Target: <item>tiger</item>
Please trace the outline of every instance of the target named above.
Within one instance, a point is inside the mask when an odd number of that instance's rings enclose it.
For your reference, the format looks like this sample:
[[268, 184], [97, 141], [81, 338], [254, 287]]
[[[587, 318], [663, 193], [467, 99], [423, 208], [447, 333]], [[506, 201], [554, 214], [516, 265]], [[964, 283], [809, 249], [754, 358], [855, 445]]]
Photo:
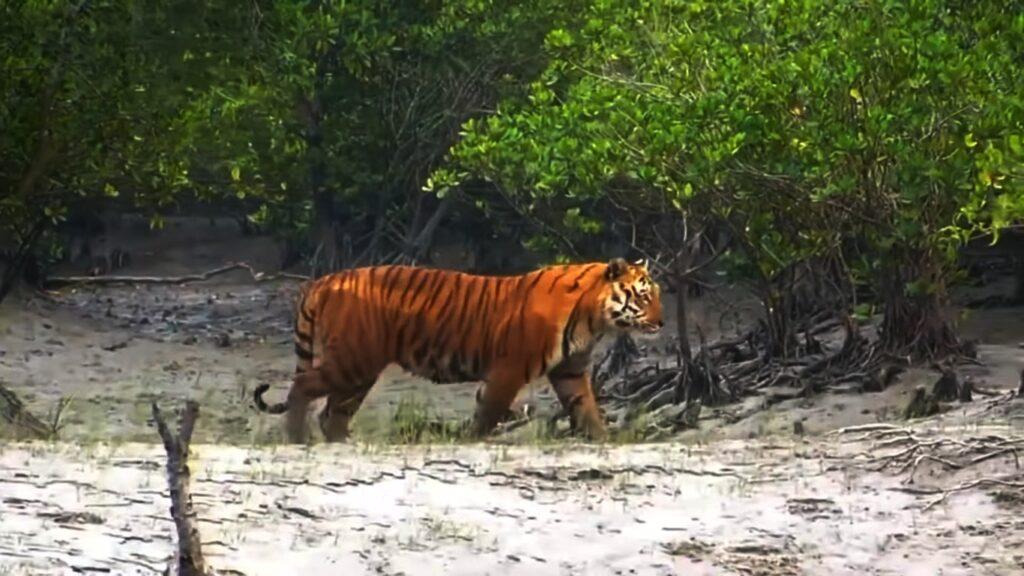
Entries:
[[285, 431], [290, 443], [308, 442], [307, 412], [312, 401], [327, 398], [318, 420], [327, 442], [345, 441], [350, 435], [350, 422], [385, 367], [394, 363], [411, 373], [439, 383], [483, 381], [476, 393], [476, 406], [468, 433], [478, 438], [489, 435], [509, 412], [512, 403], [526, 383], [545, 375], [570, 420], [571, 430], [595, 441], [607, 438], [604, 423], [591, 385], [590, 358], [596, 343], [606, 334], [623, 331], [656, 334], [663, 326], [660, 288], [643, 260], [633, 263], [618, 257], [607, 262], [547, 266], [519, 276], [483, 276], [442, 269], [394, 265], [357, 268], [329, 274], [310, 282], [299, 294], [294, 324], [294, 348], [298, 363], [286, 400], [269, 406], [262, 397], [271, 385], [263, 383], [254, 390], [254, 406], [263, 413], [285, 414]]

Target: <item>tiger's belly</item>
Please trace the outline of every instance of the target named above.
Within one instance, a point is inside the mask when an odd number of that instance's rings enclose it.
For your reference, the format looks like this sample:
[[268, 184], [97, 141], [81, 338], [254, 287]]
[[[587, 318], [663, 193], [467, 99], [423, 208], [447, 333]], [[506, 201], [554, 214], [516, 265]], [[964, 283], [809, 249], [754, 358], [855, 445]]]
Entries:
[[478, 381], [482, 380], [482, 373], [479, 358], [465, 359], [456, 354], [446, 357], [440, 357], [427, 355], [419, 359], [415, 358], [397, 362], [401, 367], [410, 373], [430, 380], [435, 383], [442, 384], [460, 383]]

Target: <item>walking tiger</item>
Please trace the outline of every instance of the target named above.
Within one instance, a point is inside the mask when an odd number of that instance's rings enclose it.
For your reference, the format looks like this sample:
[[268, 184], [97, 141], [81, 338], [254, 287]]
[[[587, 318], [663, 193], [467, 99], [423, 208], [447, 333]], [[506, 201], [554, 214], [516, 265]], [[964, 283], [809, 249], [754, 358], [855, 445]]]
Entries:
[[342, 271], [319, 278], [305, 287], [299, 299], [293, 339], [298, 360], [295, 376], [285, 402], [267, 406], [261, 397], [270, 385], [262, 384], [253, 393], [258, 410], [275, 414], [286, 413], [286, 432], [291, 442], [307, 441], [306, 416], [310, 402], [327, 396], [326, 405], [320, 415], [320, 426], [328, 442], [348, 438], [350, 421], [385, 367], [395, 362], [411, 373], [442, 383], [480, 381], [472, 430], [478, 437], [493, 431], [520, 391], [532, 379], [546, 375], [576, 430], [596, 440], [605, 437], [605, 427], [590, 383], [590, 356], [595, 344], [603, 335], [615, 331], [657, 332], [663, 325], [660, 290], [643, 261], [631, 264], [618, 257], [609, 262], [551, 266], [518, 276], [481, 276], [452, 271], [406, 266], [377, 266]]

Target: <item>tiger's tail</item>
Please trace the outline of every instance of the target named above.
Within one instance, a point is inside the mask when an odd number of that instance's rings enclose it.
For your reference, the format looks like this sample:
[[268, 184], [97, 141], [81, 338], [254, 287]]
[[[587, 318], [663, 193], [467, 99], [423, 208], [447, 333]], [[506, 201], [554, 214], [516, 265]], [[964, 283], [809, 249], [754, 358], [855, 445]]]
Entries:
[[[314, 312], [306, 306], [308, 297], [312, 291], [312, 283], [306, 283], [301, 287], [295, 314], [294, 331], [294, 344], [297, 357], [296, 376], [298, 377], [312, 370], [313, 360]], [[287, 411], [288, 405], [287, 401], [269, 405], [262, 399], [263, 394], [270, 388], [270, 384], [263, 383], [257, 386], [254, 391], [253, 398], [255, 406], [259, 411], [272, 414], [281, 414]]]
[[285, 412], [288, 406], [286, 401], [270, 405], [269, 405], [262, 399], [262, 395], [270, 388], [270, 384], [263, 383], [257, 386], [254, 392], [254, 404], [259, 411], [272, 414], [281, 414]]

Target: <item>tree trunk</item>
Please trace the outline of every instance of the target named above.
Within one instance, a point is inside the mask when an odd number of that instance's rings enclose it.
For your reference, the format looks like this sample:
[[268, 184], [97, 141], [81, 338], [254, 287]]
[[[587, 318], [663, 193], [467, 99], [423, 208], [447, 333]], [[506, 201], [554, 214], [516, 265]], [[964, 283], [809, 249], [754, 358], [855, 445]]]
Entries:
[[791, 284], [788, 279], [782, 285], [777, 287], [770, 284], [762, 287], [760, 299], [764, 312], [764, 317], [762, 327], [764, 331], [764, 355], [769, 358], [789, 358], [796, 348], [796, 341], [792, 328], [794, 312], [791, 305], [791, 299], [788, 293], [792, 288]]
[[316, 277], [332, 272], [339, 267], [338, 251], [339, 243], [336, 233], [334, 196], [328, 188], [326, 162], [326, 153], [324, 149], [322, 125], [323, 112], [318, 90], [314, 89], [313, 95], [300, 101], [298, 108], [305, 126], [304, 138], [306, 142], [309, 180], [313, 203], [313, 225], [312, 229], [315, 252], [312, 264], [311, 276]]
[[1014, 259], [1015, 285], [1013, 297], [1013, 303], [1019, 305], [1024, 304], [1024, 253]]
[[[689, 291], [689, 281], [683, 274], [678, 273], [674, 280], [676, 295], [676, 314], [677, 334], [680, 358], [682, 363], [689, 363], [692, 359], [692, 354], [691, 345], [689, 340], [688, 321]], [[679, 269], [680, 270], [685, 270], [685, 266]]]
[[333, 196], [328, 192], [321, 189], [314, 193], [314, 224], [313, 231], [314, 235], [315, 255], [312, 265], [311, 276], [315, 278], [334, 271], [340, 267], [338, 252], [339, 243], [336, 232]]
[[[881, 283], [884, 300], [884, 310], [881, 331], [881, 342], [886, 351], [899, 355], [908, 355], [917, 359], [935, 359], [960, 352], [961, 347], [952, 325], [944, 317], [943, 308], [946, 298], [945, 286], [937, 272], [937, 267], [926, 254], [910, 252], [888, 266], [885, 271]], [[916, 288], [909, 287], [916, 282]]]
[[411, 239], [405, 248], [405, 253], [407, 257], [411, 259], [413, 263], [417, 263], [425, 258], [432, 244], [434, 235], [444, 218], [450, 210], [453, 203], [451, 195], [447, 195], [440, 203], [432, 215], [418, 232], [414, 229], [410, 229], [410, 235]]
[[47, 226], [47, 220], [44, 218], [37, 221], [26, 237], [21, 240], [21, 244], [16, 250], [12, 259], [0, 277], [0, 304], [6, 298], [21, 277], [27, 263], [31, 261], [35, 247]]

